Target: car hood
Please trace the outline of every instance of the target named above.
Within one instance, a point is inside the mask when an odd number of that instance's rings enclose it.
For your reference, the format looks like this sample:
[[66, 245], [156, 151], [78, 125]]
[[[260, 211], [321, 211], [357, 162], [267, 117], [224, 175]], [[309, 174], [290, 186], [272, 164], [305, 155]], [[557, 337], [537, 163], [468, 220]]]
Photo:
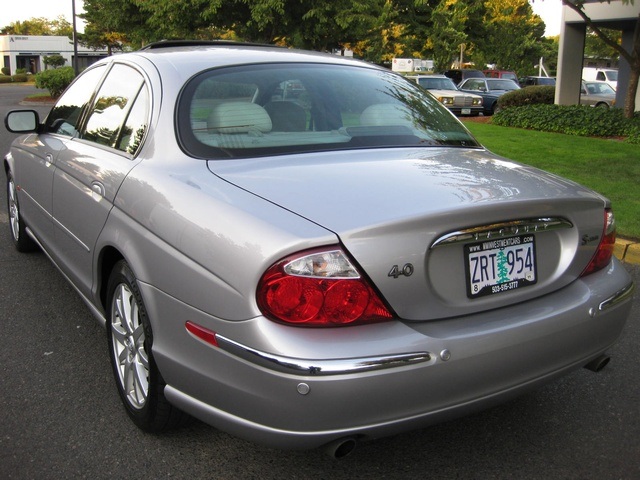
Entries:
[[[461, 315], [484, 309], [492, 309], [550, 293], [574, 281], [589, 261], [598, 242], [580, 247], [580, 238], [600, 238], [605, 199], [579, 185], [496, 156], [482, 149], [436, 147], [417, 149], [398, 148], [321, 153], [242, 160], [209, 161], [209, 170], [220, 178], [333, 232], [401, 318], [409, 320], [425, 320]], [[493, 227], [501, 223], [558, 216], [569, 221], [569, 227], [561, 231], [535, 233], [539, 281], [533, 286], [514, 293], [481, 300], [469, 300], [465, 292], [464, 243], [440, 246], [439, 241], [454, 232], [479, 227]], [[407, 266], [411, 278], [400, 279], [390, 273]]]

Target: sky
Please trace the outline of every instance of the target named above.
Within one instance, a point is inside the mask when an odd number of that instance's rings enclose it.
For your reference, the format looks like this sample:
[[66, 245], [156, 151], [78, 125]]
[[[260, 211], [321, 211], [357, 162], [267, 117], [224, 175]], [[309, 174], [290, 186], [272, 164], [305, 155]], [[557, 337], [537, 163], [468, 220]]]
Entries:
[[[76, 13], [82, 13], [83, 0], [3, 0], [3, 5], [0, 9], [0, 28], [6, 26], [15, 21], [22, 21], [36, 17], [42, 17], [53, 20], [62, 14], [70, 23], [72, 18], [72, 2], [75, 1], [76, 7]], [[532, 5], [534, 13], [541, 16], [546, 25], [545, 36], [554, 36], [560, 34], [561, 12], [561, 0], [528, 0]], [[80, 20], [78, 23], [78, 30], [83, 32], [83, 27]]]

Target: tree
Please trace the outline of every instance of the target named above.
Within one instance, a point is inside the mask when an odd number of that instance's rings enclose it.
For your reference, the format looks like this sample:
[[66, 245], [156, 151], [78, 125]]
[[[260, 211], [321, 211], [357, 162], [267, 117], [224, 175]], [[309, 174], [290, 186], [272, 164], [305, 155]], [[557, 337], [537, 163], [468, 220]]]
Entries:
[[544, 64], [549, 74], [553, 76], [552, 72], [556, 72], [557, 68], [559, 48], [559, 44], [560, 36], [558, 35], [553, 37], [546, 37], [541, 40], [541, 53], [540, 57], [544, 58]]
[[84, 13], [79, 16], [86, 21], [85, 35], [79, 36], [79, 41], [90, 48], [100, 48], [121, 49], [125, 43], [141, 46], [148, 42], [163, 38], [160, 33], [156, 36], [156, 30], [149, 23], [149, 15], [145, 12], [132, 0], [84, 0]]
[[459, 2], [444, 0], [434, 9], [432, 15], [433, 29], [427, 40], [427, 44], [432, 53], [436, 69], [443, 70], [450, 68], [453, 59], [457, 57], [461, 48], [465, 49], [469, 39], [466, 26], [468, 18], [468, 6], [463, 2]]
[[[594, 58], [609, 58], [616, 61], [619, 57], [619, 53], [601, 40], [589, 27], [585, 39], [585, 46], [584, 50], [585, 56], [590, 56]], [[614, 40], [617, 44], [621, 45], [621, 32], [616, 30], [606, 29], [601, 30], [610, 38]]]
[[[631, 48], [630, 52], [624, 48], [613, 39], [609, 37], [605, 31], [599, 27], [589, 18], [585, 12], [584, 7], [585, 0], [562, 0], [563, 5], [567, 6], [579, 15], [590, 29], [607, 45], [617, 52], [630, 65], [630, 72], [629, 83], [625, 98], [624, 111], [625, 118], [633, 118], [635, 110], [635, 99], [640, 79], [640, 14], [636, 20]], [[634, 0], [621, 0], [625, 3], [633, 3]], [[601, 2], [611, 0], [598, 0]]]
[[540, 17], [534, 14], [528, 0], [489, 0], [485, 2], [486, 10], [484, 17], [485, 32], [483, 38], [479, 40], [479, 46], [487, 57], [487, 63], [496, 64], [502, 69], [515, 71], [528, 74], [534, 65], [543, 54], [544, 23]]
[[18, 21], [10, 23], [8, 26], [3, 27], [0, 33], [7, 35], [20, 35], [43, 36], [51, 36], [53, 35], [72, 36], [72, 25], [62, 15], [53, 20], [49, 20], [42, 17], [29, 19], [22, 22]]
[[[448, 68], [453, 59], [457, 58], [461, 43], [466, 45], [465, 55], [480, 63], [493, 56], [505, 39], [497, 35], [490, 42], [487, 27], [488, 21], [496, 31], [511, 21], [503, 11], [515, 2], [522, 10], [516, 17], [523, 26], [513, 30], [509, 43], [525, 45], [532, 52], [538, 39], [535, 34], [541, 27], [538, 17], [531, 18], [531, 9], [522, 7], [524, 0], [227, 0], [85, 0], [83, 17], [87, 23], [81, 43], [95, 48], [120, 46], [124, 43], [138, 45], [162, 39], [197, 39], [226, 38], [296, 47], [322, 51], [351, 48], [360, 56], [374, 63], [390, 62], [394, 56], [434, 58], [440, 68]], [[502, 11], [502, 23], [493, 20], [493, 12]], [[508, 4], [502, 10], [492, 7], [498, 3]], [[499, 61], [511, 64], [505, 53]], [[530, 35], [525, 40], [518, 35]]]

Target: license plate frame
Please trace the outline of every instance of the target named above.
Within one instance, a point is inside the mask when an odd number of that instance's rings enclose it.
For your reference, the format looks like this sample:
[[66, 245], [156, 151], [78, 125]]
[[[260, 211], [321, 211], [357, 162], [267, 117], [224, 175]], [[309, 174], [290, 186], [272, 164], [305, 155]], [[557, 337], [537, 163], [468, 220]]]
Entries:
[[485, 297], [516, 290], [536, 284], [538, 280], [537, 261], [535, 238], [534, 234], [527, 234], [510, 237], [495, 239], [489, 239], [465, 245], [464, 250], [466, 292], [468, 298], [473, 299]]
[[469, 108], [462, 108], [461, 110], [461, 114], [464, 115], [470, 115], [471, 113], [471, 109]]

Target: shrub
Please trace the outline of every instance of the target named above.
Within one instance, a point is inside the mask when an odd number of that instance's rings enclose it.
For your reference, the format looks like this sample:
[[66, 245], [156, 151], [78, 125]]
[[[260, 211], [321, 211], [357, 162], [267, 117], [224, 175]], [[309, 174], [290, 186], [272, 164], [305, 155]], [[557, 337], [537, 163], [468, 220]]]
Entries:
[[502, 95], [498, 100], [498, 106], [501, 110], [502, 108], [540, 104], [553, 104], [555, 96], [555, 86], [529, 86], [519, 90], [515, 90]]
[[2, 74], [2, 75], [9, 76], [10, 74], [10, 69], [7, 67], [2, 67], [0, 70]]
[[36, 80], [35, 84], [37, 88], [48, 89], [51, 97], [55, 98], [59, 97], [62, 93], [73, 80], [75, 76], [73, 67], [64, 67], [51, 70], [46, 70], [36, 74]]
[[633, 125], [628, 133], [627, 142], [636, 145], [640, 145], [640, 120], [638, 120], [636, 125]]
[[0, 83], [10, 83], [13, 81], [11, 76], [5, 75], [0, 75]]
[[50, 66], [54, 68], [57, 68], [62, 66], [66, 63], [66, 59], [59, 54], [53, 54], [55, 55], [45, 56], [44, 55], [43, 62], [47, 67]]
[[16, 74], [26, 74], [26, 68], [17, 68], [16, 70]]
[[500, 110], [492, 119], [492, 123], [499, 125], [581, 136], [616, 137], [628, 137], [627, 141], [634, 143], [640, 142], [640, 115], [636, 114], [633, 119], [626, 119], [621, 108], [603, 109], [580, 105], [567, 106], [538, 104], [527, 106], [513, 107]]
[[19, 74], [14, 74], [12, 78], [13, 82], [23, 83], [28, 81], [28, 77], [26, 73], [23, 73]]

